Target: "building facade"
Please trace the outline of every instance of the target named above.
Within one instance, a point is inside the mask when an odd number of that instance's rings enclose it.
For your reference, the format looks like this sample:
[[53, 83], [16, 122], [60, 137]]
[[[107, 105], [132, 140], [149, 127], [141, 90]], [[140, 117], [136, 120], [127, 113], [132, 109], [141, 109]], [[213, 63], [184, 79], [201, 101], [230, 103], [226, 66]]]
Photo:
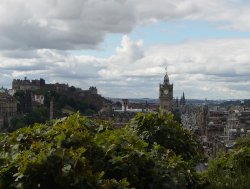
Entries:
[[10, 125], [10, 121], [15, 115], [16, 117], [17, 111], [17, 102], [12, 96], [5, 92], [0, 92], [0, 130], [3, 130], [9, 127]]
[[159, 85], [159, 104], [161, 109], [165, 112], [171, 112], [173, 109], [173, 84], [170, 84], [169, 80], [169, 76], [168, 76], [167, 72], [166, 72], [163, 83]]
[[20, 91], [21, 89], [21, 91], [30, 90], [35, 90], [40, 89], [45, 86], [45, 81], [44, 79], [36, 80], [28, 80], [25, 76], [24, 80], [18, 79], [14, 79], [12, 83], [12, 89], [16, 91]]

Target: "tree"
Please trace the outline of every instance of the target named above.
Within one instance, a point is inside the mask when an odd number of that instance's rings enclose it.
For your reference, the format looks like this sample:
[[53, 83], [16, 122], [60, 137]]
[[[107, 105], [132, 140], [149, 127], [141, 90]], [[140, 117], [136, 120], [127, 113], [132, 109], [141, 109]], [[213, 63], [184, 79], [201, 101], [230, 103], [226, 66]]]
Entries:
[[52, 127], [50, 126], [37, 124], [33, 127], [26, 127], [9, 134], [2, 134], [0, 137], [0, 188], [14, 188], [33, 189], [38, 188], [49, 189], [66, 188], [64, 189], [97, 188], [127, 188], [128, 184], [125, 178], [118, 181], [114, 179], [103, 179], [103, 171], [98, 172], [93, 170], [94, 163], [95, 163], [104, 156], [102, 149], [95, 143], [93, 135], [88, 130], [88, 126], [91, 122], [84, 118], [80, 118], [78, 114], [76, 114], [63, 121], [57, 121]]
[[198, 187], [198, 181], [196, 176], [191, 169], [193, 168], [189, 163], [182, 160], [181, 156], [176, 156], [174, 152], [156, 144], [152, 145], [149, 149], [149, 144], [140, 138], [134, 130], [128, 128], [124, 128], [113, 130], [107, 130], [103, 133], [97, 134], [96, 138], [97, 142], [103, 149], [105, 153], [104, 157], [105, 161], [102, 165], [98, 164], [98, 169], [105, 170], [104, 178], [110, 179], [113, 178], [119, 180], [126, 177], [132, 187], [139, 189], [156, 188], [168, 189], [173, 188], [194, 188]]
[[[54, 188], [79, 189], [84, 188], [127, 188], [148, 189], [161, 188], [165, 189], [180, 188], [199, 188], [199, 176], [193, 171], [193, 166], [186, 151], [182, 145], [187, 142], [189, 149], [196, 149], [194, 140], [187, 131], [181, 129], [176, 122], [172, 120], [172, 116], [164, 114], [141, 114], [137, 115], [131, 124], [123, 128], [115, 128], [109, 122], [90, 120], [75, 114], [70, 117], [55, 121], [53, 125], [37, 124], [31, 127], [25, 127], [12, 133], [0, 135], [0, 188], [47, 188], [45, 189]], [[164, 137], [158, 141], [158, 131], [162, 131], [166, 134], [171, 134], [171, 138]], [[196, 153], [192, 152], [190, 157], [195, 157]], [[174, 139], [178, 140], [175, 147]], [[166, 139], [171, 145], [167, 146]], [[181, 146], [181, 150], [176, 148]]]
[[8, 128], [8, 131], [14, 131], [18, 129], [26, 126], [35, 124], [36, 123], [45, 123], [48, 119], [49, 121], [49, 109], [43, 106], [39, 107], [33, 108], [33, 110], [25, 115], [18, 116], [13, 118], [11, 121], [11, 127]]
[[235, 147], [232, 151], [226, 152], [221, 153], [220, 155], [209, 163], [209, 167], [207, 173], [206, 172], [207, 178], [210, 184], [210, 188], [223, 189], [221, 188], [235, 189], [233, 188], [242, 189], [249, 188], [250, 184], [250, 136], [247, 136], [249, 137], [243, 139], [239, 139], [236, 143]]
[[134, 128], [142, 138], [144, 140], [148, 142], [150, 146], [156, 143], [166, 148], [166, 149], [170, 149], [174, 151], [177, 155], [181, 155], [182, 158], [187, 161], [191, 161], [194, 163], [204, 160], [204, 156], [203, 151], [199, 142], [195, 135], [188, 130], [182, 127], [178, 122], [173, 119], [173, 114], [169, 113], [168, 114], [164, 113], [147, 113], [149, 114], [138, 113], [134, 118], [130, 125], [130, 127]]

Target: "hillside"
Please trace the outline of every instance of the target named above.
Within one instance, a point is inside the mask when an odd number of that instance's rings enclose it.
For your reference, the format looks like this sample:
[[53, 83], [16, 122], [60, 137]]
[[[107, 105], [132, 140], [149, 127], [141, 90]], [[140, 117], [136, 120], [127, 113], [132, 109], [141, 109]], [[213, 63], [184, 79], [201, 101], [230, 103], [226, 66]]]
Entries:
[[46, 123], [50, 118], [50, 109], [51, 101], [53, 101], [53, 118], [60, 118], [69, 115], [78, 111], [82, 115], [91, 116], [97, 113], [102, 108], [104, 103], [109, 102], [99, 94], [93, 94], [87, 90], [86, 91], [80, 90], [76, 90], [74, 87], [70, 87], [68, 91], [49, 91], [44, 89], [40, 89], [32, 92], [33, 95], [38, 94], [44, 96], [44, 104], [42, 105], [31, 103], [31, 99], [27, 101], [27, 99], [31, 98], [31, 95], [24, 92], [20, 91], [15, 94], [15, 98], [19, 101], [18, 108], [19, 115], [11, 120], [11, 127], [8, 128], [8, 131], [13, 131], [19, 128], [36, 123]]

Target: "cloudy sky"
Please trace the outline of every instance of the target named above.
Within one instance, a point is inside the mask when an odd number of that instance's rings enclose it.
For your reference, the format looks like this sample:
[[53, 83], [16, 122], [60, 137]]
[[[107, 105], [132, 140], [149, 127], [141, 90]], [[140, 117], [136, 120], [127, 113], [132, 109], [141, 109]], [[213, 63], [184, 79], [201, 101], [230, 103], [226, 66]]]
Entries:
[[166, 66], [171, 81], [174, 85], [174, 96], [180, 96], [184, 90], [187, 98], [208, 99], [227, 99], [250, 98], [250, 0], [129, 0], [0, 0], [0, 84], [10, 89], [12, 79], [26, 77], [33, 79], [45, 78], [47, 83], [57, 82], [72, 85], [86, 89], [92, 85], [97, 86], [100, 94], [106, 97], [123, 97], [127, 98], [138, 97], [158, 98], [158, 88], [163, 79]]

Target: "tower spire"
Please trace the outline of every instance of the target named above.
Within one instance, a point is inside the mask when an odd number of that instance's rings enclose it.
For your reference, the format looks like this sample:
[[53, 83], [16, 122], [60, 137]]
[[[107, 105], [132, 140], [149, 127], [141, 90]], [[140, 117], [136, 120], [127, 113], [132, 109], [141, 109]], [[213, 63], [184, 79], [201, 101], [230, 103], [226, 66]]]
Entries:
[[166, 73], [164, 77], [164, 82], [165, 84], [169, 84], [169, 77], [167, 73], [167, 66], [165, 67]]
[[185, 105], [186, 101], [185, 100], [185, 95], [183, 90], [183, 96], [182, 94], [183, 103], [182, 101], [183, 105]]
[[170, 84], [169, 79], [167, 72], [167, 67], [165, 67], [166, 73], [164, 77], [164, 81], [159, 87], [159, 103], [161, 108], [162, 108], [164, 112], [171, 112], [173, 109], [173, 84]]

